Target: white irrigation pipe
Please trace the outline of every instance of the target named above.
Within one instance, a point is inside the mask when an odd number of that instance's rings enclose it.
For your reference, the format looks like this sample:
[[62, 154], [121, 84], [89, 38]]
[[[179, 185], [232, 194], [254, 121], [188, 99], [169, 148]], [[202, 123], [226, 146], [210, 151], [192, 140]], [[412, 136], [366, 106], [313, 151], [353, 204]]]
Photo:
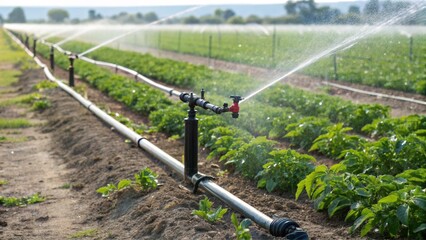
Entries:
[[362, 90], [346, 86], [338, 84], [332, 83], [325, 81], [321, 82], [325, 85], [329, 85], [334, 87], [350, 91], [363, 94], [377, 97], [382, 98], [387, 98], [392, 99], [409, 102], [424, 105], [426, 105], [426, 102], [419, 100], [415, 100], [417, 99], [403, 97], [390, 95], [386, 94], [378, 93], [375, 92]]
[[[301, 229], [297, 223], [287, 218], [281, 218], [273, 219], [258, 210], [211, 181], [211, 178], [204, 178], [205, 176], [201, 174], [195, 174], [190, 180], [196, 187], [199, 186], [211, 194], [215, 196], [224, 202], [232, 208], [258, 224], [269, 231], [273, 236], [282, 237], [286, 237], [289, 239], [296, 239], [305, 240], [309, 239], [307, 233]], [[131, 140], [140, 147], [184, 177], [184, 165], [179, 161], [172, 157], [140, 135], [134, 132], [104, 112], [91, 102], [84, 98], [70, 87], [54, 77], [50, 72], [48, 67], [39, 60], [35, 55], [33, 58], [36, 62], [44, 71], [49, 80], [57, 83], [60, 88], [72, 96], [86, 108], [96, 116], [111, 126], [127, 138]], [[34, 54], [12, 34], [6, 29], [6, 33], [26, 51], [31, 57]]]

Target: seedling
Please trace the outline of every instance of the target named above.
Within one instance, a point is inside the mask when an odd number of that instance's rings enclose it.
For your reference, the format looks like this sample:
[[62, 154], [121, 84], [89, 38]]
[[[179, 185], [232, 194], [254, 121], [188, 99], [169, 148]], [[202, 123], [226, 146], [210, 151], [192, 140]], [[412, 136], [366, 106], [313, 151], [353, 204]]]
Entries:
[[[0, 179], [0, 186], [8, 184], [8, 181], [4, 180], [5, 179]], [[0, 139], [1, 141], [1, 136]]]
[[41, 196], [39, 195], [41, 194], [37, 193], [32, 195], [31, 196], [19, 198], [13, 197], [6, 197], [0, 196], [0, 205], [2, 205], [6, 207], [21, 206], [23, 206], [38, 203], [43, 202], [47, 199], [46, 198]]
[[251, 225], [251, 221], [248, 219], [244, 219], [240, 222], [239, 223], [236, 216], [233, 212], [231, 216], [231, 221], [234, 226], [237, 240], [251, 240], [252, 238], [250, 231], [248, 227]]
[[42, 111], [50, 107], [51, 105], [51, 103], [46, 99], [42, 99], [38, 100], [37, 99], [34, 103], [33, 101], [32, 110], [38, 111]]
[[213, 202], [210, 201], [207, 196], [202, 200], [200, 200], [199, 205], [199, 210], [194, 210], [191, 214], [196, 215], [204, 219], [209, 222], [213, 222], [212, 223], [220, 221], [224, 215], [228, 211], [227, 207], [222, 209], [222, 206], [220, 206], [216, 209], [212, 208]]
[[93, 237], [96, 236], [98, 230], [96, 229], [86, 229], [88, 230], [83, 230], [75, 233], [70, 236], [69, 238], [73, 239], [77, 239], [89, 237]]
[[48, 89], [58, 88], [58, 84], [54, 82], [48, 80], [44, 80], [34, 86], [35, 89], [41, 91]]
[[139, 172], [140, 173], [135, 174], [135, 183], [136, 185], [141, 187], [143, 189], [141, 190], [146, 190], [153, 189], [157, 188], [158, 184], [157, 177], [158, 175], [151, 170], [151, 169], [147, 167], [143, 169]]

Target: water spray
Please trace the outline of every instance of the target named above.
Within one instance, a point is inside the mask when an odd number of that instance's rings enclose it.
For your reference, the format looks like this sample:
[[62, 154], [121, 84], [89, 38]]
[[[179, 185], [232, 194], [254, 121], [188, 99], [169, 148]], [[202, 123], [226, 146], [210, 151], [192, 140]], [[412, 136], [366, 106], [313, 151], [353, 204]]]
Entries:
[[[103, 42], [98, 45], [91, 48], [82, 53], [79, 54], [79, 57], [83, 56], [100, 48], [115, 41], [134, 33], [135, 33], [141, 30], [142, 29], [138, 28], [122, 34], [113, 38]], [[185, 10], [169, 16], [147, 24], [147, 26], [153, 25], [165, 22], [166, 21], [187, 13], [194, 11], [202, 7], [203, 6], [196, 6]]]
[[426, 3], [414, 3], [413, 1], [413, 5], [409, 8], [399, 12], [392, 18], [381, 22], [374, 26], [345, 39], [339, 44], [333, 47], [327, 49], [317, 54], [303, 62], [294, 68], [290, 71], [279, 77], [273, 80], [264, 86], [260, 88], [254, 92], [248, 95], [245, 99], [240, 102], [241, 103], [248, 100], [271, 86], [284, 79], [296, 72], [316, 62], [322, 58], [325, 57], [354, 45], [356, 43], [361, 39], [378, 32], [382, 27], [397, 23], [399, 21], [406, 18], [408, 16], [418, 12], [426, 8]]

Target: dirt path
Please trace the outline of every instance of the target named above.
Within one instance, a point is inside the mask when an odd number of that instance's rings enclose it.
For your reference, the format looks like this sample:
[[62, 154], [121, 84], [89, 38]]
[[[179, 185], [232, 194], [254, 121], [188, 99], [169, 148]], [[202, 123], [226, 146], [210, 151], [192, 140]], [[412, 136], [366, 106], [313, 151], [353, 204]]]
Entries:
[[[82, 203], [80, 198], [67, 189], [61, 188], [68, 183], [68, 176], [73, 170], [67, 169], [61, 156], [52, 152], [52, 134], [43, 132], [43, 128], [46, 123], [42, 115], [33, 113], [26, 108], [11, 106], [0, 109], [0, 118], [14, 118], [19, 117], [29, 119], [34, 125], [28, 128], [22, 129], [2, 130], [2, 134], [14, 139], [25, 139], [21, 141], [0, 143], [0, 178], [5, 180], [9, 183], [0, 187], [0, 195], [5, 196], [23, 197], [38, 193], [47, 198], [45, 202], [24, 207], [14, 207], [10, 208], [0, 207], [0, 239], [64, 239], [83, 227], [82, 222], [82, 217], [88, 206]], [[7, 94], [2, 95], [0, 99], [12, 98], [28, 92], [34, 84], [44, 78], [40, 73], [29, 72], [20, 78], [20, 83], [14, 88], [10, 88]]]

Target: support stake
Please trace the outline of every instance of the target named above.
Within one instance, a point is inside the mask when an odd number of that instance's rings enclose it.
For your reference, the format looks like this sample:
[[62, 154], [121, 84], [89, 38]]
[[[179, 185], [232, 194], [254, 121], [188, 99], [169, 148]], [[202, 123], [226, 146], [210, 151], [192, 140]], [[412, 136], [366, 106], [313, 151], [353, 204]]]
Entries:
[[37, 39], [34, 38], [33, 41], [33, 57], [36, 57], [36, 53]]
[[77, 56], [72, 54], [70, 55], [69, 56], [69, 60], [70, 64], [69, 69], [69, 85], [70, 87], [74, 87], [75, 86], [74, 79], [74, 61], [77, 57]]
[[54, 70], [54, 66], [55, 68], [54, 63], [54, 48], [55, 47], [51, 46], [50, 51], [50, 66], [52, 70], [53, 72]]

